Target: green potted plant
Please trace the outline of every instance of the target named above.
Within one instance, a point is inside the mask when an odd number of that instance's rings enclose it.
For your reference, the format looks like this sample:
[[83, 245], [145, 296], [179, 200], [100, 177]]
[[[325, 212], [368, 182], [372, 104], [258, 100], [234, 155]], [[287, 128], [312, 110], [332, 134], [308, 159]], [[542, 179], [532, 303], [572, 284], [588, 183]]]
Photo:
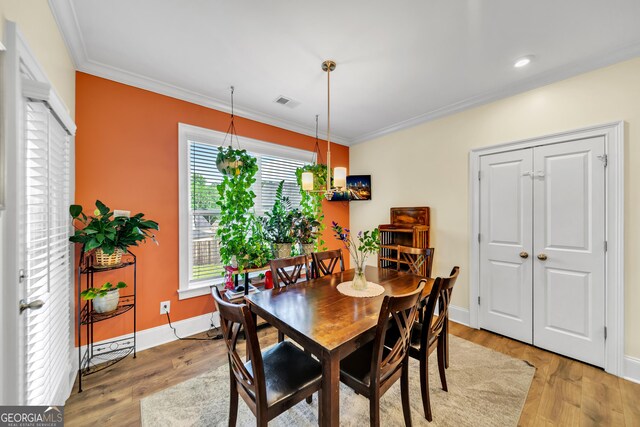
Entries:
[[[325, 228], [324, 220], [323, 203], [325, 197], [323, 192], [326, 188], [327, 165], [323, 164], [308, 164], [296, 170], [297, 183], [300, 187], [301, 201], [301, 210], [302, 214], [313, 217], [319, 224], [317, 230], [317, 238], [315, 241], [315, 250], [326, 250], [325, 242], [322, 238], [322, 232]], [[313, 172], [314, 192], [309, 192], [302, 189], [301, 177], [303, 172]]]
[[280, 181], [276, 191], [274, 204], [270, 212], [267, 212], [263, 218], [264, 230], [267, 237], [273, 244], [274, 258], [281, 258], [290, 257], [292, 250], [292, 246], [294, 239], [291, 232], [292, 228], [291, 203], [288, 197], [283, 195], [284, 181]]
[[125, 282], [119, 282], [115, 287], [109, 282], [107, 282], [99, 288], [89, 288], [81, 292], [81, 297], [85, 300], [93, 300], [93, 309], [98, 313], [107, 313], [116, 310], [118, 306], [120, 297], [119, 290], [128, 286]]
[[292, 232], [294, 240], [300, 245], [300, 254], [308, 255], [313, 252], [319, 233], [320, 222], [316, 220], [314, 216], [304, 214], [299, 210], [294, 210], [291, 215], [292, 219]]
[[244, 150], [236, 150], [229, 147], [219, 149], [218, 158], [224, 161], [231, 161], [227, 167], [222, 167], [223, 180], [217, 187], [219, 197], [216, 203], [220, 208], [219, 226], [217, 232], [221, 242], [220, 253], [223, 264], [232, 265], [232, 259], [236, 259], [238, 270], [242, 271], [251, 264], [251, 232], [256, 220], [252, 212], [254, 204], [255, 194], [251, 188], [255, 181], [255, 176], [258, 170], [256, 159]]
[[83, 244], [85, 253], [95, 250], [96, 265], [101, 267], [119, 265], [123, 254], [127, 252], [129, 247], [135, 246], [149, 238], [157, 244], [158, 243], [152, 230], [159, 230], [158, 223], [144, 218], [144, 214], [139, 213], [129, 218], [124, 216], [114, 217], [114, 213], [101, 200], [96, 200], [96, 208], [91, 216], [84, 214], [82, 205], [71, 205], [69, 211], [76, 229], [75, 234], [68, 239], [72, 242]]
[[223, 174], [232, 175], [239, 175], [242, 171], [245, 160], [246, 150], [234, 149], [231, 145], [226, 147], [219, 147], [216, 162], [216, 168]]

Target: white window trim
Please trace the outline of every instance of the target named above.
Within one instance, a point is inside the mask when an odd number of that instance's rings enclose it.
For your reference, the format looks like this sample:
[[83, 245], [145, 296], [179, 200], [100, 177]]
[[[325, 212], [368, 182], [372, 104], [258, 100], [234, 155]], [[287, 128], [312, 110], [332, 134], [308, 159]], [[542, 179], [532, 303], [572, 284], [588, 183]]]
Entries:
[[[179, 215], [179, 282], [178, 295], [180, 300], [209, 294], [211, 286], [221, 284], [224, 278], [195, 280], [194, 282], [189, 279], [191, 268], [191, 249], [189, 244], [191, 231], [189, 213], [189, 144], [189, 140], [216, 145], [223, 145], [226, 133], [191, 125], [179, 123], [178, 128]], [[244, 137], [237, 137], [241, 147], [251, 153], [292, 159], [307, 162], [311, 161], [313, 152], [309, 151]]]

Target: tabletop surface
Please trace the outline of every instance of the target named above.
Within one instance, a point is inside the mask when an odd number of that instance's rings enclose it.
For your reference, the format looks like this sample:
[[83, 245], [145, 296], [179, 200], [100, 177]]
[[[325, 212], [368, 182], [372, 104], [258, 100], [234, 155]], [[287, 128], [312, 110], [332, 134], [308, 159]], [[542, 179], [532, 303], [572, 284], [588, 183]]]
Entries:
[[[352, 280], [354, 273], [353, 269], [298, 284], [252, 294], [246, 297], [248, 303], [255, 308], [255, 312], [269, 322], [269, 317], [275, 318], [300, 334], [317, 343], [328, 351], [332, 351], [376, 326], [384, 295], [399, 295], [409, 293], [415, 290], [421, 277], [389, 269], [380, 269], [376, 267], [367, 267], [365, 273], [368, 281], [380, 284], [385, 288], [385, 292], [379, 296], [370, 298], [357, 298], [343, 295], [336, 288], [339, 283]], [[428, 279], [424, 292], [428, 294], [433, 284], [433, 279]]]

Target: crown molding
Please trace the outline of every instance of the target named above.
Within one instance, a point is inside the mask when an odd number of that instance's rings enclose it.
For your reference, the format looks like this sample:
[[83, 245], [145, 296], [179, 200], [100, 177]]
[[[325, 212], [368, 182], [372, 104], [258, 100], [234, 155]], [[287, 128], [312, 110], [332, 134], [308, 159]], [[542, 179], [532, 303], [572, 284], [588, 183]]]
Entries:
[[640, 56], [640, 42], [636, 42], [612, 51], [598, 55], [594, 55], [589, 58], [566, 65], [506, 87], [500, 90], [487, 92], [443, 107], [362, 135], [350, 141], [350, 145], [360, 144], [391, 133], [409, 128], [450, 115], [457, 113], [544, 86], [620, 62]]
[[[79, 71], [167, 96], [227, 113], [231, 112], [228, 102], [173, 85], [164, 82], [91, 60], [89, 60], [77, 68]], [[309, 136], [315, 137], [315, 127], [308, 127], [295, 122], [282, 119], [240, 106], [234, 105], [234, 115]], [[332, 143], [344, 145], [349, 145], [349, 140], [338, 136], [332, 136]], [[320, 134], [320, 138], [326, 139], [326, 135]]]

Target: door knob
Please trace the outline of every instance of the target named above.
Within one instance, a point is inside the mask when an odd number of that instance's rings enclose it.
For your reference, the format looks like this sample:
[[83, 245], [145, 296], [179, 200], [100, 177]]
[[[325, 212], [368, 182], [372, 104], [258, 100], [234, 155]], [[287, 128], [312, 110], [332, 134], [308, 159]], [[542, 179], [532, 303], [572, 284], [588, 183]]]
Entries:
[[525, 251], [521, 251], [523, 252], [520, 252], [519, 256], [524, 259], [528, 258], [529, 254]]
[[542, 253], [538, 255], [537, 258], [542, 261], [547, 260], [547, 255], [543, 253]]
[[35, 300], [27, 304], [25, 300], [20, 300], [19, 303], [19, 313], [22, 314], [25, 310], [30, 309], [41, 309], [44, 304], [45, 303], [41, 300]]

